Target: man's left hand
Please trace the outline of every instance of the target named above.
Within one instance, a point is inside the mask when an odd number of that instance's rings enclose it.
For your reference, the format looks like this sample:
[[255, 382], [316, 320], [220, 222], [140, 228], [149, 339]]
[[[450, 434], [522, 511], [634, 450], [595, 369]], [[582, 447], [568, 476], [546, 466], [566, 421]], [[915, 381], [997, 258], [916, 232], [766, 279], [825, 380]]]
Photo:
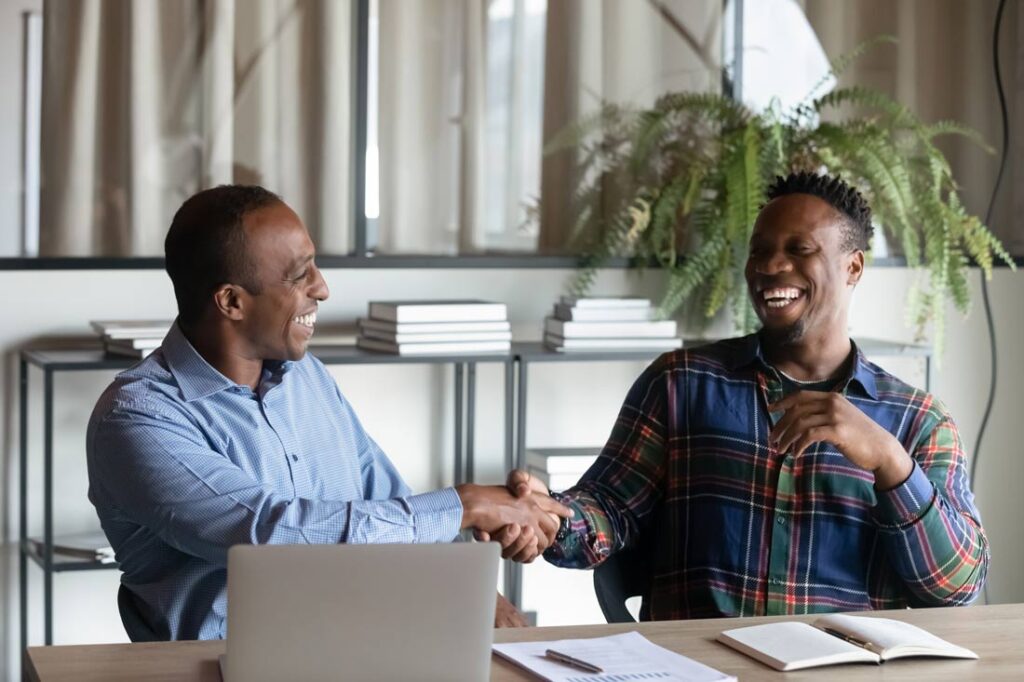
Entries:
[[770, 412], [784, 411], [784, 415], [771, 430], [770, 441], [779, 452], [791, 452], [794, 457], [798, 457], [814, 442], [829, 441], [852, 463], [875, 474], [875, 486], [882, 491], [896, 487], [910, 475], [913, 467], [912, 460], [895, 437], [872, 420], [839, 392], [798, 391], [767, 407]]
[[527, 627], [528, 623], [523, 614], [519, 611], [506, 599], [501, 594], [497, 594], [497, 599], [495, 615], [495, 628], [523, 627]]

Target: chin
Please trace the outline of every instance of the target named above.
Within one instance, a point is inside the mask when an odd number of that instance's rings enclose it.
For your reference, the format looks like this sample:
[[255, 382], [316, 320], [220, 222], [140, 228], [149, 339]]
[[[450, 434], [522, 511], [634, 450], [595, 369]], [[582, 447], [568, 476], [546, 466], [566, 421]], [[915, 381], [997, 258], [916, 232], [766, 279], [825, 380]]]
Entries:
[[774, 344], [781, 345], [791, 345], [800, 342], [804, 337], [806, 330], [806, 325], [803, 319], [800, 319], [791, 324], [783, 326], [770, 326], [766, 325], [762, 327], [761, 333], [764, 338]]

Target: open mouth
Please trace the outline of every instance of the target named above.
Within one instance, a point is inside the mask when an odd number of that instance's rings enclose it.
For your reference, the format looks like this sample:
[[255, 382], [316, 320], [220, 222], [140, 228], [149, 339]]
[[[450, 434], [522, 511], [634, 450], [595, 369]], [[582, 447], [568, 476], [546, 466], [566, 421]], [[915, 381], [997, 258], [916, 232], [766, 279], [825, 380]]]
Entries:
[[294, 323], [312, 330], [315, 325], [317, 314], [315, 311], [307, 314], [297, 316], [292, 319]]
[[763, 302], [768, 309], [773, 311], [785, 309], [804, 297], [804, 291], [795, 287], [775, 287], [763, 289], [760, 293]]

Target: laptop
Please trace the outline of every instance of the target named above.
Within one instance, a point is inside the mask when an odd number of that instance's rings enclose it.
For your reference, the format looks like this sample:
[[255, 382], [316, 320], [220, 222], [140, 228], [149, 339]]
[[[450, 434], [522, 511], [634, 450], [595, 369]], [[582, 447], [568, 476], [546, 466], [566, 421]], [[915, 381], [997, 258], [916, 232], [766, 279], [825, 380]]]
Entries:
[[497, 543], [459, 543], [388, 545], [237, 545], [228, 552], [228, 599], [226, 652], [220, 663], [225, 682], [279, 680], [489, 680], [500, 547]]

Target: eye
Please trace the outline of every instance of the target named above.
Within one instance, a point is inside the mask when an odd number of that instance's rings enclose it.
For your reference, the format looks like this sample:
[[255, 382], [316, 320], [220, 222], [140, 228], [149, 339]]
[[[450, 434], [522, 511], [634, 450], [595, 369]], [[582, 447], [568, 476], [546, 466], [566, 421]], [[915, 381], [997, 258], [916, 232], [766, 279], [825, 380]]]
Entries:
[[307, 268], [300, 273], [297, 277], [291, 279], [292, 282], [297, 283], [301, 282], [306, 279], [309, 273], [309, 269]]

